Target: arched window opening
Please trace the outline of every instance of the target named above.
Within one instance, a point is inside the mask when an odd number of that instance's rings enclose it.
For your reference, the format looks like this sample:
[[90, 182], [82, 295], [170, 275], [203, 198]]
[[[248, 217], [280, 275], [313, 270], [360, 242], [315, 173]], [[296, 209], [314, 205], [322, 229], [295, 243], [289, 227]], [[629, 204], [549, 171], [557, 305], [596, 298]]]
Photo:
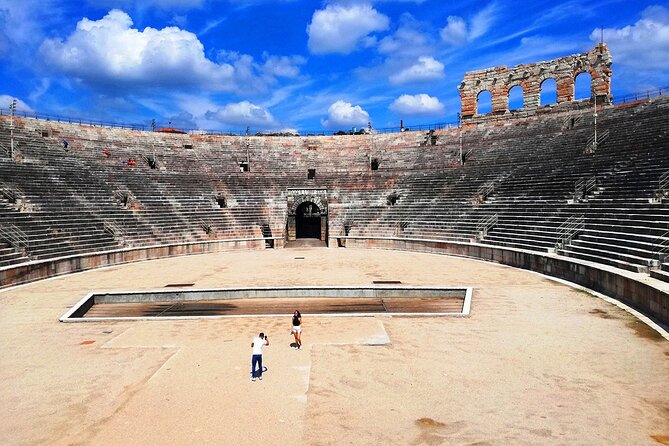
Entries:
[[508, 105], [509, 110], [518, 110], [524, 108], [524, 94], [523, 90], [521, 86], [518, 85], [513, 87], [509, 90], [509, 107]]
[[590, 74], [584, 72], [576, 76], [575, 81], [575, 86], [574, 99], [577, 100], [586, 99], [590, 99], [592, 95], [591, 92], [591, 87], [592, 79]]
[[481, 115], [483, 114], [487, 114], [492, 112], [492, 93], [487, 90], [483, 90], [478, 94], [477, 99], [477, 114]]
[[557, 84], [556, 79], [550, 78], [544, 80], [541, 85], [540, 105], [545, 106], [543, 105], [556, 104], [557, 102]]

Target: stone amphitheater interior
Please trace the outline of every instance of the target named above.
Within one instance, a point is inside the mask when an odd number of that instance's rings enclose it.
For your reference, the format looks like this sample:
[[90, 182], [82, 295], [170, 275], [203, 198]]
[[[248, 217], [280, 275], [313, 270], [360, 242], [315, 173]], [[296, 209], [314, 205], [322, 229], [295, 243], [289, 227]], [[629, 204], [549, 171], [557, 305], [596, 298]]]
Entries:
[[[592, 51], [541, 63], [467, 72], [461, 84], [461, 125], [425, 131], [322, 136], [281, 136], [158, 132], [0, 115], [0, 391], [2, 444], [457, 444], [478, 445], [539, 444], [636, 445], [669, 443], [669, 95], [615, 103], [610, 93], [611, 57], [601, 42]], [[249, 342], [260, 330], [268, 334], [263, 382], [249, 382]], [[466, 312], [461, 298], [399, 297], [401, 289], [471, 288]], [[290, 318], [294, 308], [303, 308], [305, 349], [291, 349]], [[582, 71], [592, 75], [591, 99], [574, 100], [574, 78]], [[539, 91], [545, 79], [557, 80], [557, 105], [539, 105]], [[206, 300], [205, 290], [251, 290], [247, 296]], [[508, 90], [523, 85], [524, 108], [509, 111]], [[478, 114], [476, 100], [483, 90], [492, 94], [492, 113]], [[148, 297], [116, 303], [100, 298], [140, 292]], [[160, 300], [166, 289], [179, 298], [193, 291], [193, 300]], [[314, 288], [331, 290], [316, 296]]]

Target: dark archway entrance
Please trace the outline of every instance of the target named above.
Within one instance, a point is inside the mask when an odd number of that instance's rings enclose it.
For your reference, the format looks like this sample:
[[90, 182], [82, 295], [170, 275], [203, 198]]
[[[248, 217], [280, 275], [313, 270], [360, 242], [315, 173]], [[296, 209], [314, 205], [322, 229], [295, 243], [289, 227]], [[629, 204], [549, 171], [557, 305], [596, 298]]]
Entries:
[[300, 204], [297, 208], [295, 214], [296, 234], [296, 238], [312, 238], [321, 239], [321, 212], [318, 206], [312, 202], [307, 201]]

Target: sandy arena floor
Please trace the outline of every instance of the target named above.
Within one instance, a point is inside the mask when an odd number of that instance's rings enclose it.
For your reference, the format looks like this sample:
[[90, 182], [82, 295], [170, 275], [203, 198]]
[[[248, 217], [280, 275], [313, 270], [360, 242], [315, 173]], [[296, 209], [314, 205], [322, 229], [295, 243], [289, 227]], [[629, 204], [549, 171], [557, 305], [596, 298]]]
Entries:
[[[213, 254], [138, 263], [47, 280], [0, 292], [0, 443], [4, 445], [32, 444], [159, 445], [350, 445], [613, 445], [669, 445], [669, 342], [628, 313], [592, 295], [527, 272], [471, 260], [443, 256], [387, 251], [312, 248]], [[90, 290], [159, 289], [170, 283], [194, 283], [197, 288], [237, 286], [298, 285], [369, 285], [374, 280], [401, 280], [403, 284], [475, 287], [470, 318], [407, 317], [362, 317], [304, 318], [303, 351], [291, 349], [290, 318], [243, 318], [210, 320], [89, 323], [60, 323], [58, 318]], [[265, 349], [264, 364], [269, 368], [262, 382], [249, 382], [250, 341], [260, 331], [268, 333], [271, 344]]]

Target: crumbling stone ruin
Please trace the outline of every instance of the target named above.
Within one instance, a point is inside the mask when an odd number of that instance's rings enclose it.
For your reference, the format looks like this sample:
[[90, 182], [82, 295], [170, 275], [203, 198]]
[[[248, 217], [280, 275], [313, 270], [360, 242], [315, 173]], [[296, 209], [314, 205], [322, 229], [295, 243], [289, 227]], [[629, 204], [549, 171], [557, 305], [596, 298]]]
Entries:
[[481, 93], [488, 90], [492, 96], [492, 115], [503, 115], [509, 113], [509, 91], [519, 85], [523, 91], [523, 112], [534, 113], [540, 106], [541, 86], [545, 80], [555, 79], [557, 87], [557, 105], [574, 102], [575, 78], [582, 73], [589, 73], [591, 77], [591, 100], [599, 104], [610, 104], [612, 100], [610, 86], [612, 57], [605, 43], [598, 43], [592, 51], [531, 64], [522, 64], [511, 68], [502, 66], [467, 72], [459, 87], [461, 98], [461, 117], [464, 123], [478, 116], [478, 100]]

